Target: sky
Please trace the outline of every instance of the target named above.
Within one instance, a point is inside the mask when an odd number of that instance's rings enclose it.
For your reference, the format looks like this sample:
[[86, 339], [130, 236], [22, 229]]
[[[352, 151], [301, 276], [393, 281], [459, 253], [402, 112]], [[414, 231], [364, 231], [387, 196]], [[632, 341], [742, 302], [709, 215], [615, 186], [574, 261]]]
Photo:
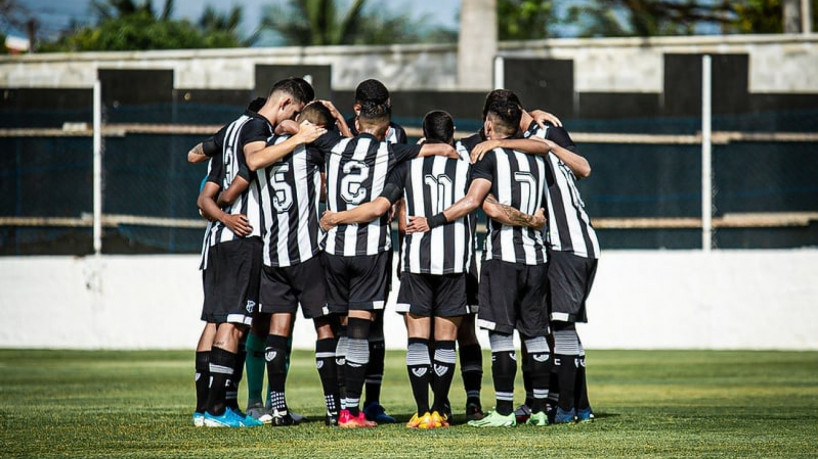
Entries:
[[[56, 37], [60, 31], [68, 27], [72, 22], [83, 23], [93, 20], [90, 7], [90, 0], [16, 0], [35, 15], [40, 24], [41, 35], [48, 37]], [[285, 4], [287, 0], [175, 0], [173, 16], [178, 19], [187, 19], [193, 22], [197, 22], [206, 6], [210, 5], [223, 12], [227, 12], [235, 5], [243, 5], [243, 28], [251, 33], [257, 27], [263, 6]], [[366, 8], [388, 8], [394, 11], [412, 10], [417, 18], [426, 16], [433, 24], [453, 29], [457, 27], [460, 0], [368, 0]], [[159, 13], [164, 4], [164, 0], [153, 0], [153, 9]], [[24, 31], [10, 31], [7, 35], [25, 36]]]

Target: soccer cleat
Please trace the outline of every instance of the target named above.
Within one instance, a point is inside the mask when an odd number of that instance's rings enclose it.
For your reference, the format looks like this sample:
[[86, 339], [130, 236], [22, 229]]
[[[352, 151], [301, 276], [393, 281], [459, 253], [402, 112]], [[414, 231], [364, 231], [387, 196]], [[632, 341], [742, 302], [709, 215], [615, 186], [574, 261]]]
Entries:
[[204, 426], [209, 427], [227, 427], [234, 428], [255, 426], [260, 424], [251, 425], [246, 423], [246, 418], [238, 414], [228, 407], [225, 410], [224, 414], [218, 416], [210, 414], [209, 412], [205, 412], [204, 417]]
[[393, 423], [397, 423], [396, 419], [388, 415], [385, 411], [383, 406], [376, 402], [372, 402], [366, 406], [363, 411], [367, 420], [376, 422], [382, 424]]
[[452, 415], [451, 405], [447, 398], [442, 408], [440, 411], [440, 416], [445, 420], [451, 419]]
[[514, 413], [516, 418], [516, 422], [521, 424], [527, 421], [531, 414], [531, 410], [526, 404], [522, 404], [516, 409]]
[[309, 422], [308, 418], [305, 417], [305, 416], [292, 411], [289, 411], [291, 417], [296, 425], [303, 423]]
[[338, 426], [339, 416], [338, 414], [335, 414], [328, 412], [325, 417], [325, 425], [328, 426]]
[[196, 412], [194, 412], [192, 417], [193, 421], [193, 425], [196, 427], [200, 427], [204, 426], [204, 413]]
[[517, 424], [515, 415], [513, 412], [507, 415], [502, 415], [495, 411], [491, 411], [484, 417], [482, 419], [469, 421], [467, 425], [474, 427], [513, 427]]
[[431, 413], [431, 419], [433, 424], [435, 428], [442, 427], [449, 427], [448, 416], [439, 414], [437, 410]]
[[271, 419], [270, 424], [275, 427], [282, 426], [291, 426], [296, 424], [291, 414], [285, 409], [283, 410], [273, 409], [270, 413]]
[[377, 423], [367, 420], [363, 411], [359, 412], [358, 416], [352, 416], [348, 410], [341, 410], [338, 421], [338, 428], [369, 428], [377, 426]]
[[255, 404], [247, 409], [247, 415], [255, 419], [260, 421], [265, 424], [269, 424], [271, 422], [272, 418], [268, 409], [261, 404]]
[[595, 419], [592, 411], [590, 407], [583, 409], [577, 409], [576, 413], [576, 417], [578, 422], [591, 422]]
[[472, 403], [467, 403], [466, 408], [466, 418], [468, 421], [481, 419], [486, 416], [479, 403], [470, 402]]
[[575, 410], [565, 411], [558, 406], [556, 409], [556, 413], [554, 417], [554, 424], [561, 424], [570, 423], [574, 421], [575, 414]]
[[546, 413], [542, 411], [538, 412], [532, 413], [526, 422], [526, 425], [539, 426], [547, 426], [549, 423]]

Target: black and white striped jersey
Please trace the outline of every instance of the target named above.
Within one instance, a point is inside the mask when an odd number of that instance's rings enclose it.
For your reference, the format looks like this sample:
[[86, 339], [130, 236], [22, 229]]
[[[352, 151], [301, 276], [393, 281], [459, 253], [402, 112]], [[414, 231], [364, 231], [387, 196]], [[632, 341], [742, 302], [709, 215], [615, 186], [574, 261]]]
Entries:
[[[470, 182], [469, 178], [470, 164], [468, 160], [459, 160], [438, 156], [419, 158], [401, 164], [390, 176], [390, 182], [403, 189], [407, 216], [430, 217], [441, 212], [466, 195]], [[408, 234], [403, 238], [402, 257], [402, 271], [420, 274], [433, 274], [438, 275], [469, 272], [472, 256], [473, 230], [468, 219], [465, 217], [435, 228], [428, 232]]]
[[[546, 166], [543, 158], [508, 149], [496, 148], [485, 155], [483, 159], [472, 166], [472, 180], [485, 179], [491, 182], [491, 193], [496, 197], [498, 202], [515, 208], [526, 214], [533, 214], [543, 206], [542, 200], [544, 195], [546, 176]], [[538, 265], [546, 263], [547, 257], [542, 232], [531, 228], [505, 225], [489, 218], [483, 256], [484, 260], [496, 260], [529, 265]]]
[[[589, 258], [598, 258], [600, 251], [597, 235], [591, 224], [579, 191], [576, 185], [576, 178], [570, 168], [553, 153], [549, 153], [546, 157], [547, 161], [547, 183], [548, 203], [547, 244], [550, 250], [570, 252], [578, 256]], [[576, 153], [576, 147], [565, 129], [547, 124], [545, 129], [540, 128], [536, 123], [532, 123], [525, 135], [526, 137], [535, 136], [546, 138], [571, 151]]]
[[[256, 171], [261, 189], [261, 203], [264, 220], [262, 235], [264, 243], [263, 261], [266, 267], [286, 267], [302, 263], [316, 255], [320, 250], [320, 245], [323, 234], [319, 224], [319, 209], [318, 204], [321, 192], [321, 174], [324, 158], [319, 149], [309, 146], [299, 145], [293, 152], [262, 170]], [[268, 145], [278, 144], [290, 137], [289, 135], [275, 136], [268, 141]]]
[[[325, 154], [325, 164], [327, 193], [326, 204], [329, 211], [338, 212], [353, 209], [363, 203], [371, 201], [378, 197], [382, 192], [388, 175], [396, 165], [402, 161], [415, 158], [422, 148], [416, 145], [392, 144], [379, 140], [370, 134], [364, 133], [352, 138], [340, 138], [337, 133], [329, 132], [313, 143]], [[391, 249], [390, 227], [388, 223], [388, 214], [366, 224], [337, 225], [328, 232], [323, 248], [329, 254], [343, 256], [374, 255]]]
[[[219, 141], [222, 146], [223, 171], [221, 185], [222, 189], [226, 190], [236, 177], [240, 176], [250, 182], [250, 186], [229, 206], [223, 210], [228, 213], [246, 215], [253, 230], [247, 237], [261, 237], [262, 219], [259, 198], [260, 191], [258, 182], [247, 166], [244, 154], [243, 147], [248, 143], [256, 141], [266, 141], [272, 134], [272, 127], [266, 119], [254, 112], [246, 112], [223, 131], [224, 139]], [[209, 235], [209, 241], [211, 245], [238, 239], [236, 235], [226, 226], [219, 222], [214, 222]]]

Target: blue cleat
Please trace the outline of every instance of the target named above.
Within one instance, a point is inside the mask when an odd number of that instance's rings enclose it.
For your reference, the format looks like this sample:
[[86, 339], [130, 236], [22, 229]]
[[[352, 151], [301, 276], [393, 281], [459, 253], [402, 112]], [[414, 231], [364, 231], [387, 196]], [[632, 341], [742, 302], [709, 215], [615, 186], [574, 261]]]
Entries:
[[196, 427], [200, 427], [204, 426], [204, 413], [196, 412], [194, 412], [192, 417], [193, 421], [193, 425]]
[[363, 411], [367, 420], [376, 422], [376, 423], [380, 424], [397, 423], [396, 419], [388, 415], [385, 411], [383, 406], [376, 402], [372, 402], [366, 406]]
[[222, 415], [213, 415], [208, 412], [205, 412], [204, 417], [204, 426], [209, 427], [227, 427], [232, 428], [258, 426], [263, 425], [263, 424], [254, 418], [252, 424], [246, 419], [249, 417], [240, 415], [228, 407]]
[[578, 422], [591, 422], [595, 419], [592, 411], [590, 407], [583, 409], [577, 409], [577, 418]]
[[554, 424], [561, 424], [573, 422], [575, 417], [575, 410], [573, 409], [569, 411], [563, 411], [559, 406], [556, 408], [556, 412], [554, 416]]

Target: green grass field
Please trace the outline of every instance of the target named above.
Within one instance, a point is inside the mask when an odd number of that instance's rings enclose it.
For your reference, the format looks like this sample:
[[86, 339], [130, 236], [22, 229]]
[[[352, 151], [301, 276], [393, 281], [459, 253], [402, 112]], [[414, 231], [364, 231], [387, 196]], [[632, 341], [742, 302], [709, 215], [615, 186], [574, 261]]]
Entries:
[[[597, 417], [594, 423], [541, 427], [518, 426], [512, 429], [476, 429], [462, 424], [432, 431], [411, 431], [398, 424], [371, 429], [346, 431], [314, 422], [288, 428], [214, 429], [193, 428], [190, 417], [194, 400], [192, 351], [146, 352], [0, 350], [0, 410], [2, 457], [70, 456], [75, 457], [350, 457], [544, 457], [548, 456], [601, 457], [645, 456], [700, 457], [818, 457], [818, 352], [612, 351], [588, 352], [589, 395]], [[309, 352], [295, 352], [288, 385], [288, 401], [292, 409], [321, 420], [323, 404], [317, 372]], [[392, 413], [405, 421], [415, 409], [401, 352], [389, 352], [382, 401]], [[451, 396], [457, 422], [462, 420], [464, 392], [458, 375]], [[494, 403], [487, 357], [482, 401], [488, 409]], [[239, 400], [246, 401], [244, 383]], [[518, 383], [518, 401], [524, 396]]]

